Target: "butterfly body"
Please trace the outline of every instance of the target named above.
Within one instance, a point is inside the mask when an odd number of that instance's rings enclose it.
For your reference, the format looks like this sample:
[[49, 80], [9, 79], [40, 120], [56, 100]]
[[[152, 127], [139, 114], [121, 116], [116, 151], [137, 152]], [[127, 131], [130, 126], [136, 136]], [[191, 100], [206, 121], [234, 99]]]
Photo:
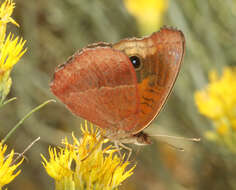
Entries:
[[160, 111], [169, 95], [178, 74], [184, 53], [185, 43], [183, 33], [177, 30], [167, 28], [163, 28], [159, 32], [153, 33], [150, 37], [125, 39], [115, 44], [110, 44], [102, 42], [90, 45], [74, 54], [66, 63], [58, 67], [54, 74], [54, 78], [51, 84], [51, 90], [67, 107], [71, 112], [95, 124], [105, 130], [105, 136], [114, 141], [118, 141], [126, 143], [150, 144], [149, 136], [141, 131], [147, 127]]

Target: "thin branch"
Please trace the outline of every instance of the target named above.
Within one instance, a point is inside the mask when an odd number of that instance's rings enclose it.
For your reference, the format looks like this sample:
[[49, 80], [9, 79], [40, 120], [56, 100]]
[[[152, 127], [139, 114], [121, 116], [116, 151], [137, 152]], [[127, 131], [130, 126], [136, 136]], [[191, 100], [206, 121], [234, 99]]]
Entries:
[[12, 163], [11, 162], [12, 165], [18, 160], [22, 157], [23, 157], [26, 152], [38, 141], [40, 140], [40, 137], [39, 137], [35, 139], [32, 143], [28, 145], [22, 153], [18, 154], [18, 155]]
[[0, 106], [1, 107], [17, 99], [18, 98], [14, 97], [12, 98], [11, 98], [3, 102]]
[[37, 111], [46, 105], [51, 102], [57, 102], [53, 99], [49, 100], [48, 100], [38, 106], [37, 107], [33, 109], [20, 120], [8, 133], [4, 138], [2, 142], [3, 144], [13, 133], [13, 131], [14, 133], [16, 129], [28, 118], [35, 112]]

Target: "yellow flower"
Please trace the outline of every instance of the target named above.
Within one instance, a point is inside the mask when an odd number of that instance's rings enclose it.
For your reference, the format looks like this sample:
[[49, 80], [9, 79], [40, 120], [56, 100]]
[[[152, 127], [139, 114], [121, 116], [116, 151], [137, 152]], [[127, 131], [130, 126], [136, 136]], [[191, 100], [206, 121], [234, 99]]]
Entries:
[[210, 82], [210, 84], [203, 90], [195, 93], [195, 101], [197, 105], [200, 112], [201, 113], [207, 117], [214, 120], [214, 119], [218, 119], [224, 117], [232, 118], [236, 118], [236, 95], [235, 97], [236, 91], [236, 68], [225, 68], [223, 74], [221, 78], [219, 78], [215, 71], [210, 72], [209, 76]]
[[2, 44], [4, 42], [6, 33], [6, 27], [7, 23], [11, 22], [12, 23], [19, 27], [19, 26], [14, 19], [11, 18], [11, 16], [15, 7], [15, 2], [14, 4], [12, 0], [7, 0], [3, 2], [0, 7], [0, 44]]
[[[56, 190], [70, 190], [74, 189], [87, 190], [109, 190], [118, 189], [118, 186], [126, 179], [133, 174], [134, 166], [127, 170], [128, 165], [130, 165], [129, 161], [124, 161], [124, 157], [120, 158], [117, 153], [117, 150], [110, 146], [103, 148], [103, 145], [108, 141], [100, 136], [98, 129], [94, 130], [93, 126], [91, 125], [89, 130], [86, 122], [85, 124], [85, 128], [81, 127], [83, 133], [83, 137], [84, 138], [77, 140], [72, 133], [73, 140], [73, 144], [69, 144], [66, 138], [64, 139], [63, 144], [65, 144], [65, 148], [60, 148], [60, 154], [55, 151], [49, 150], [50, 158], [49, 162], [43, 157], [44, 162], [43, 164], [47, 172], [51, 177], [55, 179], [56, 185]], [[72, 170], [72, 163], [76, 164], [75, 165]]]
[[2, 104], [9, 92], [11, 87], [12, 81], [10, 77], [10, 73], [13, 67], [19, 60], [26, 51], [26, 49], [22, 50], [25, 43], [22, 38], [17, 37], [15, 38], [13, 37], [15, 36], [10, 33], [6, 39], [6, 31], [7, 23], [11, 22], [17, 26], [19, 26], [11, 17], [15, 5], [12, 0], [6, 0], [1, 4], [0, 9], [0, 105]]
[[4, 155], [7, 149], [7, 146], [0, 143], [0, 188], [1, 190], [3, 186], [11, 182], [16, 176], [20, 174], [21, 170], [19, 170], [15, 173], [14, 173], [16, 169], [23, 161], [23, 159], [19, 162], [16, 164], [12, 164], [14, 154], [14, 150], [12, 150], [10, 154], [6, 157]]
[[43, 155], [42, 154], [43, 161], [44, 159], [43, 165], [45, 168], [48, 174], [53, 178], [58, 181], [62, 179], [63, 177], [67, 177], [72, 175], [72, 170], [70, 169], [72, 160], [71, 154], [69, 150], [67, 148], [63, 149], [61, 148], [58, 153], [55, 147], [53, 150], [50, 146], [49, 149], [49, 153], [50, 159], [49, 163]]
[[[218, 138], [210, 138], [216, 140], [222, 143], [232, 150], [232, 151], [236, 153], [236, 148], [233, 149], [236, 136], [236, 67], [231, 68], [225, 68], [223, 72], [222, 77], [219, 77], [215, 71], [211, 71], [209, 74], [209, 80], [210, 82], [206, 88], [202, 90], [195, 93], [195, 101], [197, 106], [200, 113], [212, 120], [215, 128], [215, 132], [218, 136]], [[214, 135], [206, 135], [210, 137]]]
[[73, 172], [71, 169], [72, 158], [70, 150], [66, 147], [65, 149], [60, 148], [60, 149], [57, 153], [57, 151], [55, 148], [53, 149], [49, 147], [49, 153], [50, 159], [49, 163], [43, 155], [41, 155], [44, 161], [43, 164], [49, 176], [55, 179], [55, 183], [56, 187], [57, 190], [66, 189], [74, 189], [69, 187], [74, 187], [74, 183], [72, 179]]
[[124, 0], [124, 3], [127, 9], [136, 19], [138, 23], [140, 30], [142, 34], [149, 34], [159, 29], [161, 25], [163, 15], [167, 9], [168, 5], [168, 0], [148, 0], [150, 1], [144, 0]]
[[18, 62], [21, 57], [26, 51], [26, 49], [23, 50], [23, 47], [26, 41], [23, 41], [22, 37], [20, 40], [17, 36], [14, 40], [14, 36], [10, 34], [9, 34], [7, 38], [3, 44], [2, 45], [0, 61], [1, 67], [0, 67], [3, 72], [9, 70]]
[[226, 136], [229, 131], [228, 126], [229, 125], [223, 124], [219, 126], [218, 125], [217, 132], [218, 134], [224, 136], [225, 134]]

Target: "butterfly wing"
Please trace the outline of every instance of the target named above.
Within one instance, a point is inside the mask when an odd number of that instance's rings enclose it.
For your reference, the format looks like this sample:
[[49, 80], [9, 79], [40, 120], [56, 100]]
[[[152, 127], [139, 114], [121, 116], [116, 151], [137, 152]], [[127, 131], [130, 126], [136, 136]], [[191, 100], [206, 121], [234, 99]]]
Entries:
[[179, 72], [181, 63], [183, 59], [185, 46], [185, 41], [184, 36], [182, 32], [174, 29], [164, 28], [159, 31], [146, 38], [140, 38], [126, 39], [119, 42], [113, 45], [113, 48], [123, 52], [129, 57], [136, 56], [140, 58], [141, 64], [141, 68], [137, 69], [136, 72], [138, 83], [139, 100], [140, 104], [140, 110], [138, 120], [138, 124], [132, 128], [128, 129], [134, 134], [135, 134], [147, 127], [160, 111], [164, 104], [173, 86]]
[[51, 84], [51, 90], [67, 107], [71, 112], [97, 125], [102, 128], [107, 128], [117, 130], [117, 129], [126, 130], [137, 124], [137, 119], [139, 111], [139, 101], [137, 87], [137, 81], [136, 74], [128, 57], [123, 53], [113, 49], [106, 44], [100, 44], [98, 45], [92, 45], [74, 54], [67, 62], [56, 69], [53, 80]]

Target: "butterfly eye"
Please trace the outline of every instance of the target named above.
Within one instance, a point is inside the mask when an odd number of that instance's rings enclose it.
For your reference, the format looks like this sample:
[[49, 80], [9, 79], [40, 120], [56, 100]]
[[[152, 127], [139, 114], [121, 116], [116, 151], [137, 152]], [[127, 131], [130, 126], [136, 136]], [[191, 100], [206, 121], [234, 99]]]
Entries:
[[142, 65], [141, 63], [141, 59], [137, 56], [133, 56], [129, 57], [129, 58], [135, 69], [140, 69]]

